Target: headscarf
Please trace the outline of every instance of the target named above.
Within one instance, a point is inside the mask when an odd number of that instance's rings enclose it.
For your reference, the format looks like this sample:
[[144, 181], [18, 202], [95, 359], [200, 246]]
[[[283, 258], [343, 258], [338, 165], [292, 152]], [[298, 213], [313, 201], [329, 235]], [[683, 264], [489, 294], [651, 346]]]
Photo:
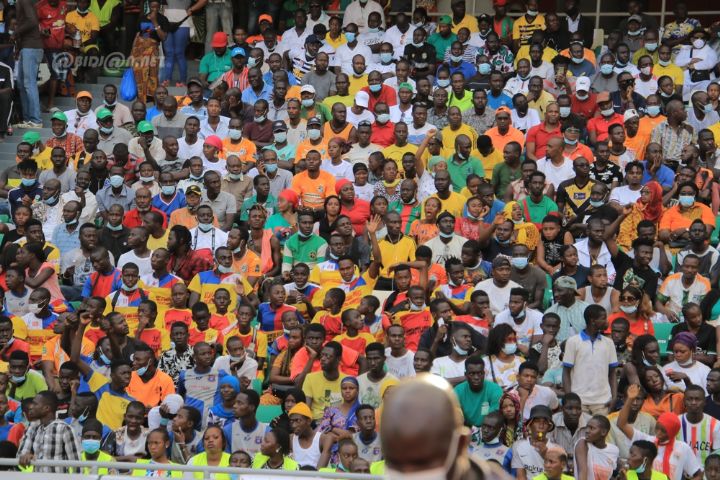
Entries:
[[290, 189], [285, 189], [279, 193], [278, 198], [281, 198], [292, 204], [295, 209], [297, 209], [299, 202], [299, 198], [296, 192]]
[[[642, 209], [644, 220], [648, 220], [657, 223], [659, 220], [663, 210], [662, 201], [663, 201], [662, 188], [658, 182], [654, 181], [650, 181], [645, 185], [650, 191], [650, 200], [647, 204], [639, 205]], [[638, 204], [640, 204], [640, 200], [638, 199]]]
[[345, 423], [345, 429], [349, 430], [353, 426], [357, 423], [356, 414], [357, 409], [360, 405], [359, 398], [359, 383], [355, 376], [345, 376], [341, 381], [341, 388], [343, 383], [351, 383], [358, 388], [358, 395], [346, 416]]
[[[670, 458], [674, 448], [675, 439], [681, 427], [680, 421], [678, 416], [671, 412], [664, 412], [658, 417], [657, 422], [659, 424], [665, 429], [668, 437], [668, 442], [662, 445], [665, 447], [662, 463], [662, 472], [667, 475], [670, 475]], [[659, 442], [656, 438], [656, 445], [659, 446]]]
[[669, 347], [672, 349], [675, 344], [678, 343], [682, 344], [688, 347], [693, 352], [696, 350], [698, 342], [697, 338], [694, 333], [688, 332], [680, 332], [673, 337], [670, 343]]
[[503, 444], [510, 448], [515, 440], [522, 437], [523, 426], [521, 405], [519, 395], [514, 391], [509, 391], [504, 393], [499, 400], [499, 408], [502, 409], [503, 402], [507, 399], [509, 399], [513, 402], [516, 412], [515, 419], [516, 425], [514, 430], [509, 430], [505, 424], [503, 427], [500, 434], [500, 439]]
[[521, 220], [516, 222], [512, 218], [512, 211], [516, 205], [520, 206], [519, 202], [513, 201], [507, 203], [503, 209], [503, 211], [506, 220], [511, 221], [514, 225], [514, 229], [517, 233], [515, 243], [526, 245], [530, 251], [534, 251], [536, 249], [539, 238], [539, 232], [536, 226], [532, 223], [528, 222], [522, 214]]
[[335, 193], [339, 195], [341, 190], [345, 185], [353, 183], [347, 179], [343, 178], [343, 179], [338, 180], [335, 185]]
[[220, 386], [224, 385], [228, 385], [232, 386], [236, 394], [240, 392], [241, 388], [239, 380], [235, 376], [231, 375], [224, 375], [220, 380], [219, 384]]

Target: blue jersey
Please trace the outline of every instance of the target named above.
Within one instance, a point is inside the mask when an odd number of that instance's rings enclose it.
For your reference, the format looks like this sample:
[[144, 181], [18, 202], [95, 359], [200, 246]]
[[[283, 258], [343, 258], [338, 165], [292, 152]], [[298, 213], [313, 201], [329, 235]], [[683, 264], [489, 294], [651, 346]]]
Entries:
[[180, 190], [176, 190], [176, 191], [170, 202], [166, 202], [166, 201], [162, 199], [161, 194], [155, 195], [152, 199], [152, 206], [165, 213], [168, 218], [174, 211], [187, 206], [186, 198], [184, 192]]

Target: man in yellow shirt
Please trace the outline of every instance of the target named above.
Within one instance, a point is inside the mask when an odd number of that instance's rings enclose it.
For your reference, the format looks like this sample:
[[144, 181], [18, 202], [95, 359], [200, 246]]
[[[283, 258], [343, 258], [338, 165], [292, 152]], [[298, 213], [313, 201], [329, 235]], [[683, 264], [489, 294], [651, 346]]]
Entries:
[[520, 46], [529, 44], [529, 42], [533, 32], [537, 30], [546, 30], [545, 18], [544, 15], [540, 15], [538, 11], [538, 0], [527, 0], [527, 9], [525, 14], [514, 21], [513, 28], [513, 33], [512, 37], [517, 51]]
[[352, 107], [354, 100], [354, 96], [349, 93], [350, 80], [347, 74], [343, 73], [336, 74], [335, 89], [336, 94], [331, 96], [326, 97], [323, 101], [323, 104], [330, 108], [336, 103], [342, 103], [348, 108]]
[[488, 181], [492, 181], [492, 171], [495, 165], [502, 163], [504, 160], [503, 155], [501, 151], [493, 147], [492, 141], [490, 137], [486, 135], [480, 135], [477, 141], [477, 145], [480, 159], [483, 165], [485, 173], [485, 177]]
[[368, 73], [366, 70], [366, 63], [365, 58], [361, 55], [355, 55], [352, 60], [353, 74], [349, 76], [349, 83], [348, 94], [354, 98], [355, 94], [364, 87], [368, 86]]
[[98, 49], [96, 42], [100, 31], [100, 23], [98, 17], [93, 13], [89, 11], [90, 4], [90, 0], [77, 0], [77, 9], [67, 13], [65, 21], [66, 23], [66, 29], [70, 34], [73, 39], [77, 32], [80, 32], [81, 52], [86, 54], [92, 49]]
[[450, 191], [451, 180], [449, 172], [446, 170], [442, 170], [435, 173], [435, 182], [434, 182], [437, 193], [431, 196], [439, 199], [441, 203], [441, 210], [438, 214], [444, 211], [448, 212], [457, 218], [462, 216], [463, 210], [467, 199], [462, 195], [456, 192]]
[[[51, 162], [51, 148], [46, 147], [40, 135], [37, 131], [28, 131], [23, 134], [22, 141], [24, 143], [29, 143], [31, 147], [26, 157], [25, 156], [21, 157], [21, 148], [23, 156], [25, 153], [21, 144], [18, 144], [16, 162], [18, 162], [26, 158], [33, 158], [36, 162], [39, 170], [50, 170], [54, 167]], [[18, 185], [9, 185], [14, 187], [19, 185], [19, 179], [18, 181]], [[38, 153], [33, 154], [36, 148]]]
[[456, 34], [463, 28], [468, 28], [471, 34], [474, 33], [479, 32], [479, 25], [476, 17], [466, 14], [466, 0], [453, 0], [451, 4], [452, 16], [452, 32]]
[[407, 153], [415, 154], [417, 151], [417, 146], [408, 143], [408, 134], [409, 136], [408, 126], [404, 123], [397, 123], [394, 127], [395, 143], [384, 148], [382, 152], [387, 160], [392, 160], [396, 163], [398, 170], [402, 174], [404, 174], [404, 170], [402, 166], [402, 158]]
[[450, 107], [448, 110], [448, 116], [449, 124], [441, 130], [441, 133], [443, 144], [447, 146], [454, 146], [456, 140], [459, 135], [465, 135], [470, 138], [473, 149], [471, 155], [476, 156], [477, 152], [474, 150], [474, 146], [477, 144], [478, 134], [472, 127], [462, 122], [462, 113], [458, 107]]
[[385, 222], [387, 229], [387, 236], [378, 242], [378, 247], [380, 251], [383, 262], [383, 267], [380, 272], [380, 277], [376, 288], [381, 289], [393, 286], [391, 273], [388, 266], [400, 263], [411, 262], [415, 260], [416, 243], [411, 237], [407, 236], [402, 233], [402, 220], [399, 213], [392, 211], [385, 214]]
[[677, 93], [681, 93], [684, 81], [684, 75], [683, 70], [672, 62], [672, 50], [670, 46], [666, 45], [662, 45], [658, 48], [657, 55], [658, 59], [653, 66], [653, 75], [658, 79], [662, 76], [669, 76], [673, 81]]

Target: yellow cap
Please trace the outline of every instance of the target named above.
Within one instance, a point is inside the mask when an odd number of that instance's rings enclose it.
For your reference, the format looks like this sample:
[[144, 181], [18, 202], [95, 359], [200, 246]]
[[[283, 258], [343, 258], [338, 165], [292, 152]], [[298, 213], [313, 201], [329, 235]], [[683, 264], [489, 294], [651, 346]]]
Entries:
[[288, 416], [295, 414], [301, 415], [311, 419], [312, 417], [312, 413], [310, 408], [307, 404], [303, 402], [299, 402], [288, 412]]

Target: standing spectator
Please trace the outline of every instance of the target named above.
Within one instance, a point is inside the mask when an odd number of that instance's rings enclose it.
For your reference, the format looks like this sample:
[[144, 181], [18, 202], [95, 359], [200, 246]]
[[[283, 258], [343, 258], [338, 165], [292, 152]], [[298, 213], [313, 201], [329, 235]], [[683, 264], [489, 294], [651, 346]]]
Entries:
[[15, 128], [43, 128], [40, 112], [40, 103], [37, 79], [39, 68], [44, 52], [40, 26], [34, 2], [30, 0], [19, 0], [16, 5], [17, 18], [16, 29], [17, 48], [19, 52], [17, 75], [20, 87], [20, 98], [22, 106], [22, 120]]
[[149, 5], [150, 11], [140, 19], [136, 36], [132, 48], [133, 68], [137, 86], [137, 99], [144, 104], [152, 92], [153, 94], [158, 86], [160, 43], [166, 39], [169, 29], [169, 21], [165, 16], [159, 13], [161, 3], [157, 0], [150, 0]]

